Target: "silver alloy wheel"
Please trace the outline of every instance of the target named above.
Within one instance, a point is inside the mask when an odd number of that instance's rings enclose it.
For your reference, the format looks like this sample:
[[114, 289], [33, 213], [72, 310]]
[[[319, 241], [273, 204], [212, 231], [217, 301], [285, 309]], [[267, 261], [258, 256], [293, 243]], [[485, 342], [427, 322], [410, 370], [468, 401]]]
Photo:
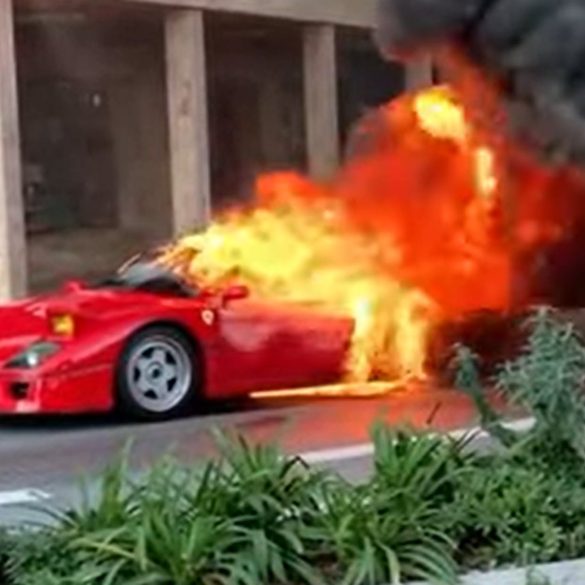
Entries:
[[127, 363], [126, 376], [128, 389], [133, 399], [141, 408], [152, 413], [161, 414], [171, 411], [182, 402], [191, 390], [193, 379], [193, 363], [188, 353], [182, 345], [174, 340], [165, 336], [158, 336], [145, 339], [133, 349]]

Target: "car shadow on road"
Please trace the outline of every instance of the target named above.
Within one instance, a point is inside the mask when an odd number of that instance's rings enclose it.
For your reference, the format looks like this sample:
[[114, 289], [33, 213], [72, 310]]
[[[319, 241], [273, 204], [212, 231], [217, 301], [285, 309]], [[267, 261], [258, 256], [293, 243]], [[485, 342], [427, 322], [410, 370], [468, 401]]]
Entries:
[[[153, 423], [132, 419], [120, 413], [114, 412], [110, 413], [88, 414], [72, 414], [38, 415], [34, 414], [20, 415], [0, 415], [0, 431], [20, 432], [49, 431], [77, 431], [87, 429], [114, 428], [122, 426], [139, 426]], [[307, 404], [307, 401], [292, 400], [265, 402], [248, 398], [236, 400], [216, 402], [208, 402], [197, 405], [197, 411], [175, 420], [195, 420], [225, 415], [232, 415], [279, 410]], [[164, 421], [170, 423], [174, 421]]]

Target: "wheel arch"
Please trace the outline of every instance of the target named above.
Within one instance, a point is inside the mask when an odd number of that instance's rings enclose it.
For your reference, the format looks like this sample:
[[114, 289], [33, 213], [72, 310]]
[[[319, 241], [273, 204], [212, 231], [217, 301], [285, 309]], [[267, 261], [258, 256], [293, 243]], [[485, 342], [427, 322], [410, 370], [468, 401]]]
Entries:
[[176, 320], [170, 319], [157, 319], [142, 324], [133, 331], [129, 338], [130, 339], [136, 335], [141, 333], [144, 331], [154, 327], [161, 327], [173, 329], [184, 336], [198, 353], [202, 358], [203, 354], [203, 347], [199, 338], [195, 335], [191, 329], [184, 324]]

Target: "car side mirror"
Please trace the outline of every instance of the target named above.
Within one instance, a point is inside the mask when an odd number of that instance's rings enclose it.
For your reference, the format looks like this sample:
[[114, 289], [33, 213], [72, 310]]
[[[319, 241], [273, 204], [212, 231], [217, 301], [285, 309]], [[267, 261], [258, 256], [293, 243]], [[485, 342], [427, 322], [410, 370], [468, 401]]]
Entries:
[[236, 285], [228, 288], [223, 292], [222, 297], [224, 303], [228, 303], [234, 301], [246, 299], [250, 296], [250, 289], [246, 286], [240, 285]]

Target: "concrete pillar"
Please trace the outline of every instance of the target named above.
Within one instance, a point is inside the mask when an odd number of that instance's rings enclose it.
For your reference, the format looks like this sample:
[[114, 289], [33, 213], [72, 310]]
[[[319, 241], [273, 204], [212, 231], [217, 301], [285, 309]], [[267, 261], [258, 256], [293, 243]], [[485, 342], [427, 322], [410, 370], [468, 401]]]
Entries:
[[434, 80], [433, 77], [433, 61], [429, 58], [424, 58], [416, 62], [409, 64], [406, 69], [406, 88], [408, 91], [421, 89], [433, 85]]
[[205, 43], [204, 14], [200, 10], [177, 9], [169, 12], [166, 18], [166, 60], [169, 120], [171, 173], [174, 233], [178, 235], [205, 227], [209, 221], [211, 208], [210, 164]]
[[18, 112], [16, 65], [14, 30], [13, 0], [0, 0], [0, 300], [5, 300], [25, 294], [27, 289], [27, 268], [20, 144]]
[[304, 74], [306, 130], [308, 163], [310, 174], [319, 179], [325, 179], [331, 176], [338, 167], [340, 145], [338, 111], [338, 100], [335, 27], [331, 25], [306, 25], [304, 32]]

